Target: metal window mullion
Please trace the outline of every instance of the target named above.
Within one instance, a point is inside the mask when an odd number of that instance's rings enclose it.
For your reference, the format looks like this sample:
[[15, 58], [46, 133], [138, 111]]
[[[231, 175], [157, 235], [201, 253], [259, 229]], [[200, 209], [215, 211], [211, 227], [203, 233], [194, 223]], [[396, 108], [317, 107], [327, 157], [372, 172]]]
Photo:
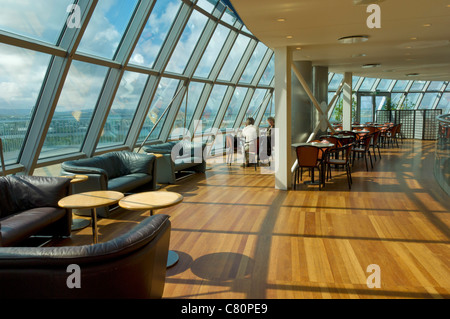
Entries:
[[273, 51], [272, 50], [268, 48], [251, 82], [251, 85], [258, 86], [258, 84], [260, 81], [265, 71], [268, 66], [273, 55]]
[[273, 90], [267, 90], [266, 95], [259, 109], [259, 111], [257, 116], [255, 120], [255, 125], [258, 127], [260, 124], [263, 118], [267, 108], [273, 95]]
[[189, 131], [192, 137], [193, 137], [197, 129], [198, 125], [197, 125], [199, 120], [200, 121], [206, 106], [211, 94], [214, 87], [214, 84], [210, 83], [206, 83], [198, 103], [189, 127]]
[[[178, 95], [174, 100], [167, 115], [160, 133], [159, 140], [166, 141], [169, 137], [178, 114], [182, 106], [182, 102], [183, 102], [187, 92], [190, 81], [186, 80], [181, 80], [174, 94], [181, 89], [180, 93]], [[187, 116], [187, 114], [184, 115]]]
[[229, 55], [238, 36], [237, 32], [230, 31], [226, 40], [216, 60], [216, 62], [211, 71], [209, 77], [210, 80], [216, 81], [220, 73], [220, 72], [224, 65]]
[[[99, 141], [103, 131], [117, 91], [124, 73], [124, 68], [120, 67], [119, 69], [110, 69], [108, 74], [96, 107], [94, 113], [82, 150], [88, 157], [92, 157], [95, 153]], [[122, 66], [127, 64], [131, 56], [149, 17], [155, 1], [140, 2], [135, 14], [132, 19], [117, 51], [115, 62]]]
[[187, 65], [184, 74], [191, 79], [211, 39], [218, 24], [216, 21], [209, 19], [195, 48], [191, 56], [191, 58]]
[[68, 53], [65, 57], [55, 56], [51, 60], [47, 74], [39, 97], [36, 105], [36, 109], [26, 137], [21, 155], [18, 162], [23, 165], [25, 174], [32, 175], [35, 169], [50, 125], [69, 70], [72, 62], [73, 56], [80, 42], [88, 23], [91, 18], [97, 4], [98, 0], [80, 0], [78, 4], [82, 13], [80, 28], [66, 28], [60, 42], [60, 47]]
[[228, 86], [227, 90], [225, 94], [218, 112], [216, 117], [214, 123], [213, 127], [218, 128], [220, 128], [225, 116], [226, 112], [228, 108], [232, 98], [236, 90], [236, 87], [232, 86]]
[[243, 122], [245, 114], [246, 114], [247, 110], [256, 90], [255, 88], [249, 88], [244, 99], [240, 108], [240, 110], [233, 126], [233, 128], [237, 129], [240, 128], [242, 122]]
[[193, 7], [183, 2], [176, 18], [172, 25], [168, 35], [158, 55], [153, 68], [159, 72], [163, 72], [169, 62], [172, 55], [190, 17], [193, 11]]
[[125, 143], [130, 149], [134, 149], [138, 141], [140, 133], [142, 129], [144, 123], [149, 111], [151, 104], [151, 102], [156, 92], [161, 76], [150, 75], [144, 89], [134, 117], [130, 126], [130, 129]]

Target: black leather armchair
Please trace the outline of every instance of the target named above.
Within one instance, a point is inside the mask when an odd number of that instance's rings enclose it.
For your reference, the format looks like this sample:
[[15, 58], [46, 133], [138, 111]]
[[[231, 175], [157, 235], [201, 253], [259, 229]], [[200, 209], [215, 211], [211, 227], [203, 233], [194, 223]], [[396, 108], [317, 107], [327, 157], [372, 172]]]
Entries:
[[12, 246], [17, 244], [33, 235], [58, 236], [70, 236], [71, 232], [72, 214], [71, 210], [60, 208], [57, 201], [71, 193], [70, 180], [64, 178], [32, 176], [7, 176], [5, 177], [0, 177], [0, 246]]
[[[156, 168], [156, 158], [154, 155], [135, 153], [127, 151], [119, 151], [104, 154], [90, 158], [86, 158], [62, 163], [61, 168], [61, 174], [65, 175], [82, 174], [88, 176], [88, 180], [84, 182], [73, 185], [73, 192], [78, 193], [90, 191], [105, 190], [117, 191], [124, 193], [156, 190], [156, 180], [155, 176]], [[109, 207], [104, 208], [97, 208], [98, 217], [110, 217]], [[90, 211], [84, 210], [73, 210], [78, 215], [83, 215], [90, 216]]]
[[[164, 288], [171, 227], [168, 215], [159, 214], [147, 218], [128, 232], [108, 242], [85, 246], [52, 247], [32, 248], [0, 248], [0, 299], [6, 299], [106, 299], [124, 299], [128, 298], [139, 299], [161, 298]], [[74, 268], [68, 267], [75, 264]]]

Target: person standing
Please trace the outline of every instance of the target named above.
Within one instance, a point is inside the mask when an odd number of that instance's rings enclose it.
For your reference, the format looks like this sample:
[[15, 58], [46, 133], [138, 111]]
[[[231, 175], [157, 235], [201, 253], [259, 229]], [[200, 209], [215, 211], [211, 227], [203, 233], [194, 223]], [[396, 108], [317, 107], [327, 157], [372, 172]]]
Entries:
[[244, 138], [245, 165], [244, 163], [243, 166], [244, 167], [249, 165], [249, 152], [251, 148], [254, 148], [255, 154], [257, 149], [256, 145], [258, 136], [258, 130], [256, 126], [254, 125], [255, 121], [252, 117], [249, 117], [246, 121], [246, 125], [242, 131], [242, 135]]

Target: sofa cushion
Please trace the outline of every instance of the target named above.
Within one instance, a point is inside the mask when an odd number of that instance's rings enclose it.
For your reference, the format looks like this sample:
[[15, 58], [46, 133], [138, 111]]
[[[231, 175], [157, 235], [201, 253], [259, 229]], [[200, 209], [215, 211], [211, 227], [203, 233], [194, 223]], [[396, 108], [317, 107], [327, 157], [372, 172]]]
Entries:
[[69, 190], [70, 180], [63, 178], [28, 176], [7, 176], [0, 179], [0, 218], [3, 218], [12, 214], [38, 207], [58, 207], [58, 201], [69, 194]]
[[49, 207], [42, 207], [38, 208], [34, 208], [29, 210], [16, 213], [0, 220], [1, 226], [2, 246], [8, 246], [17, 242], [19, 242], [35, 234], [49, 225], [64, 217], [66, 210], [61, 208]]
[[108, 185], [108, 190], [115, 191], [124, 192], [128, 192], [141, 186], [152, 181], [153, 176], [148, 174], [142, 173], [133, 173], [135, 174], [130, 174], [122, 176], [109, 180]]

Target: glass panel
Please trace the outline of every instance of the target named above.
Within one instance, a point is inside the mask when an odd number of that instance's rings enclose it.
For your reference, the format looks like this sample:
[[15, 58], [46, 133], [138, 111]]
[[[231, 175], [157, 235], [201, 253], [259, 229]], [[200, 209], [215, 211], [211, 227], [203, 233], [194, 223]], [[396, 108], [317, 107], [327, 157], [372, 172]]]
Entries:
[[73, 4], [74, 0], [49, 0], [37, 2], [32, 0], [0, 0], [0, 29], [17, 34], [53, 44], [57, 44], [62, 31], [69, 16], [69, 13], [67, 9], [69, 5]]
[[24, 140], [26, 136], [40, 90], [45, 77], [50, 60], [50, 56], [40, 53], [6, 45], [0, 43], [0, 136], [2, 139], [5, 164], [13, 164], [17, 163], [19, 154], [22, 148]]
[[152, 68], [175, 18], [179, 10], [181, 4], [181, 0], [172, 0], [160, 1], [160, 0], [156, 2], [148, 22], [145, 27], [129, 63]]
[[392, 82], [392, 80], [386, 79], [382, 79], [379, 83], [376, 89], [380, 91], [387, 91], [389, 88]]
[[183, 73], [191, 55], [201, 35], [208, 18], [204, 15], [198, 11], [194, 11], [191, 16], [177, 45], [167, 66], [166, 71], [182, 74]]
[[392, 93], [391, 96], [391, 101], [393, 108], [394, 109], [398, 109], [400, 106], [400, 102], [404, 95], [403, 93]]
[[[148, 115], [145, 120], [143, 127], [139, 136], [139, 141], [142, 142], [147, 136], [151, 131], [173, 99], [175, 95], [178, 91], [177, 90], [179, 84], [179, 80], [167, 78], [161, 78], [159, 85], [151, 104]], [[169, 112], [166, 112], [165, 116], [159, 121], [158, 125], [150, 137], [149, 140], [158, 138], [166, 117]]]
[[213, 127], [213, 125], [222, 102], [228, 86], [220, 85], [216, 84], [213, 89], [211, 93], [201, 118], [202, 122], [203, 132]]
[[438, 93], [425, 93], [424, 96], [421, 101], [419, 107], [419, 109], [431, 109], [434, 105], [436, 99], [438, 95]]
[[237, 38], [235, 43], [232, 49], [229, 54], [227, 59], [219, 75], [218, 79], [228, 81], [230, 81], [235, 72], [238, 65], [241, 60], [244, 53], [251, 39], [241, 34]]
[[444, 82], [442, 81], [432, 81], [429, 86], [428, 85], [427, 91], [437, 91], [441, 90], [444, 84]]
[[247, 108], [245, 119], [249, 117], [253, 117], [255, 120], [258, 113], [267, 91], [266, 89], [256, 89], [254, 94], [250, 102], [248, 109]]
[[197, 2], [197, 6], [201, 7], [201, 8], [210, 13], [212, 12], [216, 5], [219, 0], [200, 0]]
[[274, 77], [275, 67], [274, 61], [274, 57], [273, 55], [267, 66], [265, 71], [262, 76], [261, 81], [260, 79], [259, 85], [270, 85]]
[[450, 93], [444, 93], [437, 106], [437, 109], [443, 109], [443, 113], [441, 114], [446, 114], [450, 113]]
[[376, 80], [377, 79], [371, 78], [365, 78], [363, 81], [363, 82], [359, 89], [361, 91], [371, 91], [374, 84]]
[[378, 95], [379, 96], [375, 96], [375, 110], [377, 110], [386, 109], [386, 105], [389, 100], [389, 98], [388, 96]]
[[232, 11], [227, 7], [225, 12], [222, 17], [221, 20], [233, 26], [237, 19]]
[[129, 23], [138, 1], [134, 0], [123, 1], [119, 0], [104, 0], [98, 2], [92, 17], [87, 27], [79, 46], [78, 50], [85, 53], [96, 55], [106, 58], [111, 59], [113, 58], [123, 35]]
[[374, 108], [373, 101], [373, 97], [371, 96], [361, 96], [360, 105], [360, 123], [373, 122]]
[[241, 77], [240, 82], [245, 83], [249, 83], [252, 81], [259, 66], [260, 65], [265, 53], [267, 52], [267, 47], [261, 42], [259, 42], [254, 51], [246, 67], [244, 72]]
[[341, 74], [335, 74], [332, 79], [329, 85], [328, 89], [331, 90], [336, 91], [341, 83], [344, 76]]
[[402, 109], [415, 109], [416, 105], [416, 103], [421, 94], [422, 93], [411, 93], [407, 94], [406, 98], [403, 102]]
[[228, 128], [233, 128], [237, 117], [242, 106], [242, 104], [246, 95], [248, 91], [248, 88], [240, 87], [236, 87], [233, 96], [227, 109], [223, 120], [221, 124], [221, 129]]
[[121, 82], [101, 136], [98, 147], [103, 147], [120, 144], [124, 143], [133, 119], [148, 77], [147, 75], [130, 72], [125, 72]]
[[230, 29], [222, 25], [218, 25], [205, 51], [195, 72], [194, 76], [204, 78], [208, 78], [213, 67], [228, 35], [230, 33]]
[[273, 95], [272, 93], [272, 95], [265, 111], [260, 127], [268, 127], [269, 125], [268, 121], [267, 123], [267, 118], [270, 117], [275, 117], [274, 97]]
[[183, 129], [188, 129], [190, 125], [199, 100], [204, 88], [205, 83], [194, 82], [190, 82], [188, 91], [184, 98], [174, 124], [171, 134], [171, 139], [175, 139], [179, 138], [185, 134], [185, 130]]
[[425, 81], [414, 81], [413, 85], [411, 86], [410, 91], [419, 91], [423, 90], [424, 87], [427, 82]]
[[106, 76], [108, 69], [104, 67], [77, 61], [74, 61], [71, 66], [46, 137], [40, 156], [41, 159], [64, 154], [77, 152], [81, 150], [84, 140]]
[[404, 91], [406, 88], [409, 82], [410, 81], [404, 80], [398, 80], [394, 86], [393, 91]]
[[360, 77], [358, 76], [353, 76], [352, 79], [352, 89], [355, 89], [359, 81]]

